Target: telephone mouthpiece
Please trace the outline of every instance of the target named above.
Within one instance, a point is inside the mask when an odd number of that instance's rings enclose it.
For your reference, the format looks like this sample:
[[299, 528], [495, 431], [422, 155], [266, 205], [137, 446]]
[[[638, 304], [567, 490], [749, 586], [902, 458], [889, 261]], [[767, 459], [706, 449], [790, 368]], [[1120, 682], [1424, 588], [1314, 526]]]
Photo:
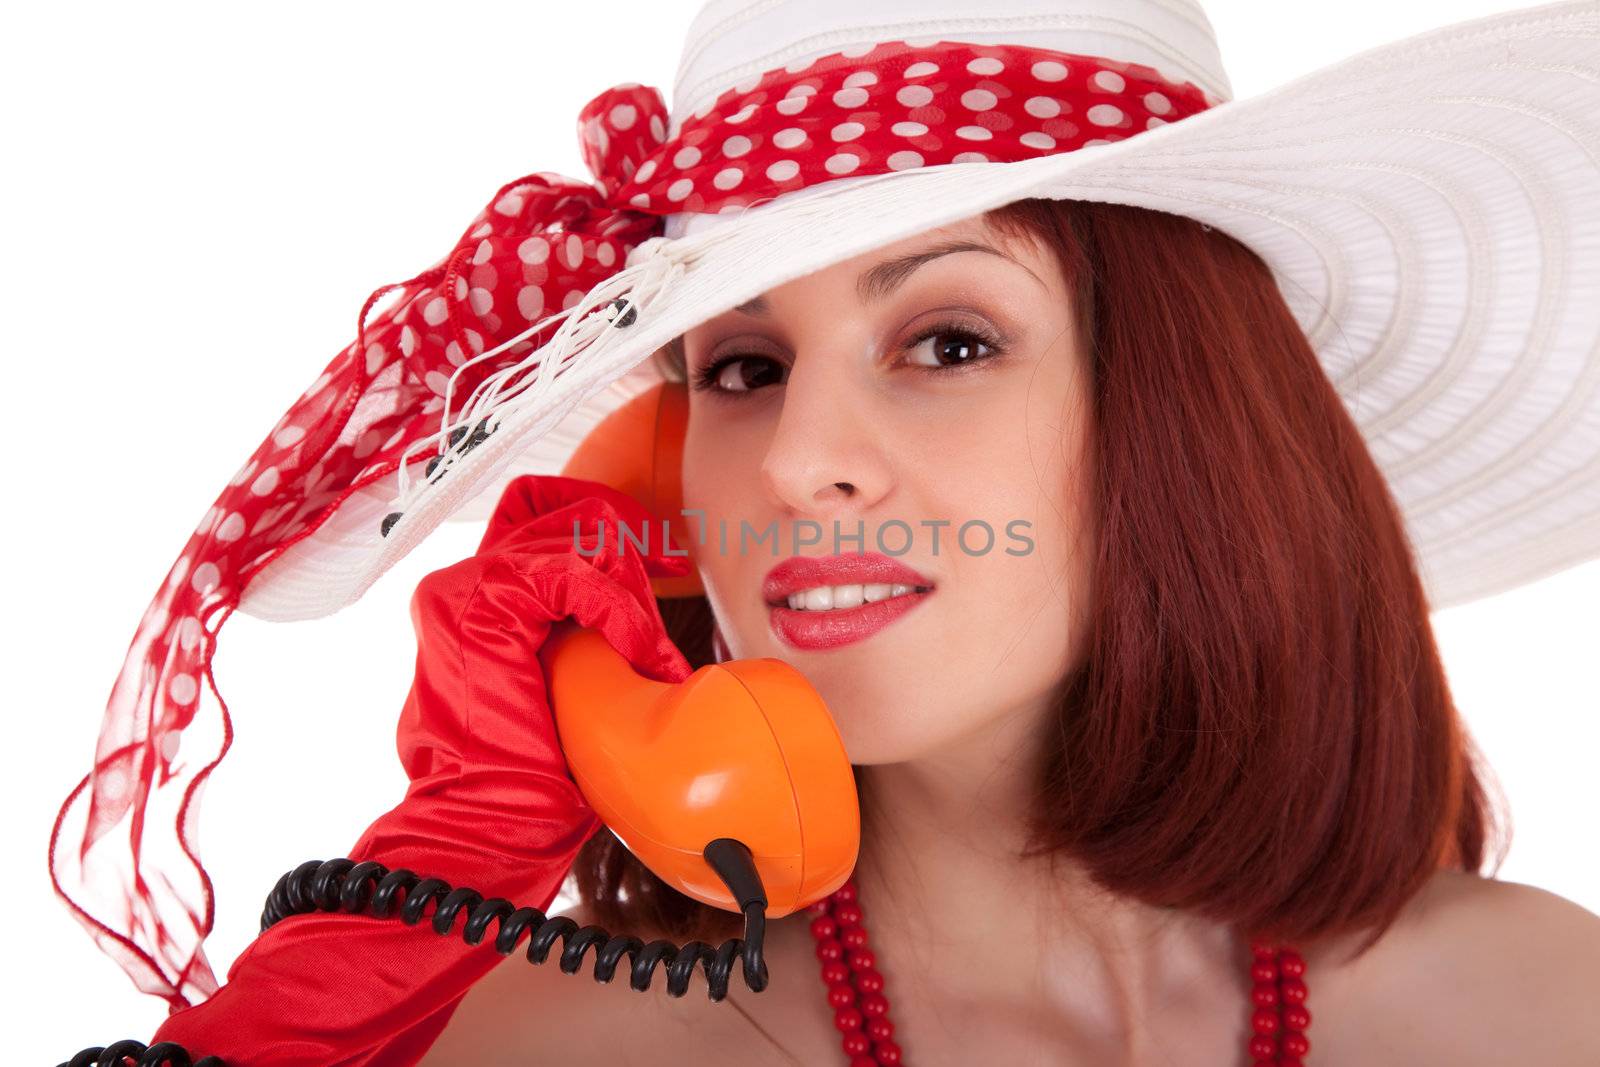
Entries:
[[644, 865], [690, 898], [749, 917], [749, 905], [759, 901], [769, 918], [781, 918], [829, 895], [853, 873], [859, 850], [859, 806], [853, 771], [831, 713], [808, 681], [793, 666], [769, 657], [705, 665], [676, 685], [642, 676], [600, 633], [566, 622], [555, 627], [541, 650], [560, 744], [576, 784], [602, 821]]

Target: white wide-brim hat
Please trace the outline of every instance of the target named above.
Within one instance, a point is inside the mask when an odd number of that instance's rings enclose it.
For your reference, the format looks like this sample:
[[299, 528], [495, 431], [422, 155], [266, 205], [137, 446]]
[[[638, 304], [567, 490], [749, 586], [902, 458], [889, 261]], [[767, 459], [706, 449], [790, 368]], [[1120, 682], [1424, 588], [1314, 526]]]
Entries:
[[[438, 482], [377, 483], [255, 577], [240, 604], [246, 613], [278, 621], [323, 616], [352, 601], [445, 518], [483, 519], [506, 481], [518, 473], [558, 471], [583, 434], [618, 404], [660, 380], [649, 354], [685, 330], [774, 286], [873, 248], [1029, 196], [1132, 204], [1196, 218], [1232, 235], [1264, 258], [1401, 504], [1434, 609], [1493, 594], [1600, 555], [1600, 92], [1600, 3], [1563, 3], [1466, 22], [1372, 50], [1247, 100], [1231, 100], [1210, 27], [1195, 3], [1100, 2], [989, 5], [984, 17], [938, 19], [939, 4], [709, 3], [691, 29], [675, 96], [674, 122], [745, 76], [794, 65], [822, 40], [829, 51], [887, 39], [1000, 41], [1146, 64], [1225, 103], [1122, 139], [1019, 161], [954, 163], [823, 182], [736, 212], [668, 215], [665, 241], [649, 241], [572, 310], [603, 322], [612, 297], [633, 291], [640, 319], [627, 330], [607, 329], [582, 345], [574, 318], [518, 371], [526, 392], [500, 407], [494, 438], [450, 459]], [[498, 406], [485, 403], [460, 415], [471, 426]], [[403, 514], [384, 537], [381, 520], [397, 510]], [[558, 376], [537, 371], [573, 360]], [[883, 18], [901, 10], [905, 27]]]
[[[633, 83], [607, 90], [579, 112], [582, 143], [595, 183], [539, 172], [501, 187], [439, 264], [398, 286], [401, 295], [338, 355], [219, 496], [147, 612], [108, 710], [93, 773], [93, 791], [80, 856], [148, 798], [138, 787], [158, 767], [161, 789], [215, 644], [214, 629], [233, 607], [273, 621], [322, 617], [352, 602], [446, 518], [482, 518], [513, 476], [560, 471], [578, 441], [610, 411], [660, 380], [651, 354], [690, 328], [787, 281], [897, 240], [1030, 196], [1113, 202], [1193, 217], [1236, 238], [1263, 258], [1390, 483], [1434, 609], [1497, 593], [1600, 554], [1600, 1], [1576, 0], [1460, 23], [1364, 52], [1249, 99], [1234, 100], [1209, 21], [1193, 0], [998, 0], [978, 6], [953, 0], [712, 0], [689, 27], [668, 116], [656, 91]], [[192, 929], [156, 944], [145, 932], [204, 894], [209, 929], [209, 885], [191, 877], [169, 893], [131, 901], [132, 918], [116, 931], [73, 908], [142, 986], [174, 1000], [215, 988]]]

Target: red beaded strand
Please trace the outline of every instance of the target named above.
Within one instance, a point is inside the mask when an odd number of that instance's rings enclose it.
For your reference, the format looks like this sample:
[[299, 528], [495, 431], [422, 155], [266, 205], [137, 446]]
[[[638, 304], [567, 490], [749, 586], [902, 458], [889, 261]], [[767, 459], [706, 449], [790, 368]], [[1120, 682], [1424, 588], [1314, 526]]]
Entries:
[[[892, 1038], [894, 1031], [882, 977], [868, 941], [855, 882], [850, 879], [831, 895], [807, 908], [829, 1003], [833, 1010], [849, 1067], [903, 1067], [902, 1049]], [[1310, 1024], [1304, 958], [1291, 947], [1263, 941], [1252, 942], [1252, 1036], [1247, 1047], [1254, 1067], [1303, 1067], [1311, 1045], [1305, 1033]]]
[[1310, 1024], [1310, 1013], [1306, 1006], [1307, 988], [1304, 978], [1306, 965], [1302, 956], [1291, 947], [1265, 941], [1254, 941], [1251, 946], [1252, 1001], [1255, 1006], [1252, 1018], [1252, 1035], [1248, 1047], [1253, 1067], [1302, 1067], [1311, 1047], [1305, 1032]]
[[829, 1003], [835, 1009], [835, 1025], [842, 1035], [842, 1046], [850, 1067], [898, 1067], [902, 1062], [900, 1046], [892, 1040], [893, 1030], [883, 979], [868, 941], [855, 885], [853, 879], [808, 909]]

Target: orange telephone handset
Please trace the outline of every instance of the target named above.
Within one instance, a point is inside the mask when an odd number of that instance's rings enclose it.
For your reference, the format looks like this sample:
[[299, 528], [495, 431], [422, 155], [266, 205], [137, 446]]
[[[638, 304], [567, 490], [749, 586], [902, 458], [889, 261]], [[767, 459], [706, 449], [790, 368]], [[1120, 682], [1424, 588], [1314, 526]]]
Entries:
[[[734, 912], [745, 910], [728, 883], [727, 864], [708, 862], [707, 846], [732, 839], [749, 850], [769, 918], [785, 917], [834, 892], [854, 870], [859, 846], [859, 805], [853, 772], [833, 718], [819, 695], [795, 668], [775, 658], [736, 660], [701, 667], [678, 685], [642, 677], [601, 635], [568, 622], [554, 628], [542, 651], [560, 745], [586, 801], [629, 850], [657, 875], [693, 899]], [[675, 547], [693, 552], [682, 513], [681, 464], [688, 400], [684, 386], [666, 381], [630, 401], [603, 420], [580, 445], [561, 474], [597, 481], [626, 493], [669, 524]], [[701, 595], [697, 572], [651, 581], [659, 597]]]

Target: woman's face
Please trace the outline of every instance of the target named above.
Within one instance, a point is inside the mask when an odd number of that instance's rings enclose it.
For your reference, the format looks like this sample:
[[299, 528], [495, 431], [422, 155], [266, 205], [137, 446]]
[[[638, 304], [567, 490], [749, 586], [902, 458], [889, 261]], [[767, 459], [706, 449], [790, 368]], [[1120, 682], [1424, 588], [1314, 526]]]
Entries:
[[[775, 657], [796, 666], [816, 687], [834, 715], [854, 764], [915, 760], [1010, 722], [1026, 731], [1079, 662], [1091, 560], [1089, 382], [1065, 279], [1053, 254], [1027, 240], [1007, 240], [980, 217], [920, 234], [782, 285], [689, 331], [682, 340], [692, 398], [683, 467], [685, 506], [704, 510], [705, 543], [691, 548], [732, 657]], [[789, 585], [830, 588], [791, 608], [787, 596], [772, 604], [769, 571], [790, 556], [810, 557], [822, 570], [793, 576]], [[910, 567], [917, 575], [844, 570], [839, 555]]]

